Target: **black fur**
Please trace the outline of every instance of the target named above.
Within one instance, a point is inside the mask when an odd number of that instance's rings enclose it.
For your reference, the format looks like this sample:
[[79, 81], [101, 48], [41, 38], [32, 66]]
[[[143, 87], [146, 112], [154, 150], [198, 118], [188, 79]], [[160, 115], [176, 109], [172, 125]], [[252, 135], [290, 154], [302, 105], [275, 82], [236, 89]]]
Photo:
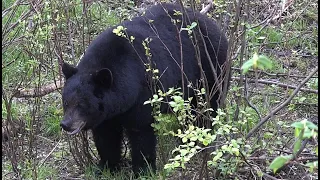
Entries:
[[[125, 26], [127, 35], [136, 37], [133, 42], [134, 50], [127, 39], [116, 35], [111, 31], [117, 27], [108, 29], [99, 35], [89, 46], [76, 69], [64, 63], [63, 70], [67, 80], [63, 91], [64, 113], [64, 119], [61, 123], [62, 127], [69, 132], [75, 131], [85, 122], [84, 130], [91, 129], [93, 133], [96, 146], [101, 159], [100, 164], [112, 170], [118, 169], [121, 156], [121, 143], [124, 127], [131, 143], [133, 172], [137, 173], [146, 169], [145, 158], [154, 170], [156, 169], [156, 137], [151, 126], [154, 120], [151, 114], [151, 106], [142, 104], [153, 95], [147, 81], [148, 74], [145, 69], [144, 63], [148, 63], [142, 41], [148, 37], [153, 40], [149, 43], [152, 65], [159, 70], [161, 83], [165, 90], [171, 87], [181, 87], [181, 72], [180, 68], [181, 60], [181, 52], [178, 33], [182, 24], [178, 22], [177, 26], [173, 25], [171, 19], [163, 8], [167, 9], [172, 18], [181, 20], [181, 16], [174, 15], [174, 10], [182, 12], [180, 6], [168, 4], [163, 4], [152, 7], [146, 11], [145, 15], [124, 22], [120, 25]], [[218, 67], [226, 61], [228, 44], [226, 39], [214, 21], [199, 13], [193, 13], [189, 8], [187, 12], [190, 19], [189, 25], [196, 20], [202, 32], [211, 60], [219, 75], [222, 71]], [[184, 70], [186, 76], [184, 80], [196, 84], [200, 78], [200, 72], [194, 47], [186, 30], [182, 30], [181, 35]], [[210, 87], [214, 84], [213, 75], [199, 32], [196, 36], [199, 44], [202, 65]], [[210, 103], [213, 109], [217, 109], [217, 93]], [[193, 92], [189, 91], [189, 96], [193, 96]], [[187, 23], [182, 26], [187, 28]]]

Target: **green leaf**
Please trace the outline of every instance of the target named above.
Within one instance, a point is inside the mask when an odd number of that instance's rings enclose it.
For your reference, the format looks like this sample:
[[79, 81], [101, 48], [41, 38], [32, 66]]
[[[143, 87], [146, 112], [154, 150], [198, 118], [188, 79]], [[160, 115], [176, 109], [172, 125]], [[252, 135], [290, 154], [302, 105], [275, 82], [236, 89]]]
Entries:
[[297, 139], [297, 140], [294, 145], [293, 153], [294, 155], [298, 152], [301, 147], [302, 139]]
[[169, 104], [171, 107], [175, 107], [176, 106], [176, 102], [170, 101]]
[[196, 27], [197, 25], [197, 23], [196, 22], [192, 22], [191, 27], [190, 25], [189, 29], [192, 29]]
[[189, 145], [190, 147], [194, 147], [195, 146], [195, 142], [190, 142]]
[[267, 37], [261, 36], [257, 38], [259, 40], [263, 40]]
[[171, 97], [173, 98], [175, 102], [178, 102], [183, 100], [181, 96], [175, 96]]
[[264, 70], [265, 68], [266, 67], [262, 64], [258, 62], [260, 61], [257, 61], [256, 65], [256, 69], [259, 69]]
[[263, 172], [261, 170], [258, 169], [256, 170], [258, 177], [263, 177]]
[[264, 138], [270, 138], [274, 136], [274, 134], [270, 132], [266, 132], [265, 134], [264, 132]]
[[201, 93], [204, 94], [205, 94], [205, 88], [201, 88]]
[[211, 137], [211, 141], [215, 141], [217, 136], [216, 135], [212, 135]]
[[174, 166], [175, 168], [180, 166], [180, 164], [177, 160], [175, 163], [174, 161]]
[[307, 121], [306, 124], [307, 127], [311, 129], [318, 130], [318, 126], [313, 123], [309, 121]]
[[246, 61], [242, 66], [241, 68], [243, 72], [243, 74], [247, 73], [251, 66], [252, 68], [253, 64], [253, 59], [249, 59], [251, 60]]
[[223, 129], [228, 135], [230, 133], [230, 129], [229, 128], [224, 126]]
[[263, 65], [265, 68], [270, 69], [272, 68], [272, 63], [269, 58], [263, 55], [259, 55], [261, 56], [258, 56], [258, 62], [256, 63]]
[[190, 138], [190, 141], [196, 141], [198, 138], [195, 136], [194, 136]]
[[182, 156], [184, 156], [189, 152], [185, 149], [184, 149], [180, 150], [181, 157]]
[[309, 129], [310, 128], [305, 128], [303, 136], [303, 138], [310, 138], [314, 135], [314, 131]]
[[151, 103], [150, 99], [149, 101], [145, 101], [143, 105], [150, 104]]
[[193, 131], [195, 127], [192, 125], [189, 126], [189, 131]]
[[204, 146], [208, 146], [211, 141], [206, 139], [204, 140], [202, 141], [204, 142], [202, 142]]
[[293, 158], [292, 157], [291, 155], [289, 156], [280, 156], [274, 159], [271, 163], [269, 167], [269, 168], [273, 170], [273, 171], [275, 174], [277, 170], [282, 167], [289, 161]]
[[316, 167], [317, 169], [318, 165], [318, 161], [313, 161], [315, 162], [310, 162], [305, 165], [308, 166], [310, 168], [310, 172], [313, 172]]
[[295, 122], [291, 124], [291, 127], [300, 128], [298, 129], [303, 129], [304, 127], [304, 122], [303, 124], [300, 120], [300, 122]]
[[170, 169], [171, 169], [172, 165], [170, 164], [165, 164], [164, 168], [165, 170]]
[[183, 143], [187, 142], [188, 139], [185, 137], [183, 137], [182, 140]]
[[218, 152], [216, 156], [214, 157], [212, 161], [215, 162], [222, 157], [223, 153], [222, 152]]
[[[190, 159], [190, 157], [186, 156], [188, 157], [184, 157], [184, 162], [188, 162]], [[184, 164], [183, 165], [184, 167]]]
[[272, 68], [272, 64], [271, 60], [267, 57], [263, 55], [259, 55], [256, 53], [255, 53], [252, 58], [247, 61], [242, 65], [241, 69], [242, 69], [244, 74], [253, 66], [254, 69], [256, 69], [256, 68], [264, 70], [265, 69], [270, 69]]
[[302, 97], [298, 99], [299, 104], [300, 103], [303, 103], [306, 99], [306, 97]]
[[259, 57], [257, 53], [254, 53], [253, 57], [252, 58], [253, 63], [253, 67], [256, 68]]
[[239, 154], [239, 149], [237, 148], [232, 148], [231, 151], [237, 156], [239, 156], [240, 152]]
[[178, 155], [174, 157], [174, 160], [177, 161], [181, 160], [181, 155]]
[[301, 129], [297, 128], [295, 128], [295, 132], [294, 133], [295, 137], [299, 137], [300, 133], [301, 133]]

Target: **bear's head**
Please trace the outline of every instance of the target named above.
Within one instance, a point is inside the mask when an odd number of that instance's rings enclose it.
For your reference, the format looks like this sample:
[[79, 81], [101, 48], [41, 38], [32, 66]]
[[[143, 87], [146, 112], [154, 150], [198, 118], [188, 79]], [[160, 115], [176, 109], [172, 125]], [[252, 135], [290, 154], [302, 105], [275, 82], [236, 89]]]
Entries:
[[109, 69], [105, 68], [98, 70], [94, 72], [79, 72], [77, 68], [63, 62], [62, 71], [66, 79], [65, 85], [63, 89], [62, 97], [64, 114], [63, 120], [61, 122], [61, 127], [70, 134], [75, 134], [83, 130], [91, 129], [100, 124], [103, 120], [107, 118], [108, 111], [106, 113], [105, 103], [106, 99], [105, 94], [112, 90], [110, 87], [113, 82], [112, 73]]

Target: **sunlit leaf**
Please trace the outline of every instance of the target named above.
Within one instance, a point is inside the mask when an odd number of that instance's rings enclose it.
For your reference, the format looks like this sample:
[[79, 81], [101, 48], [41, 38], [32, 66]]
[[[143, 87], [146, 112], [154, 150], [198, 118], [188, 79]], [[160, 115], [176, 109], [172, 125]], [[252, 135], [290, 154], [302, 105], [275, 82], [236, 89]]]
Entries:
[[184, 149], [180, 150], [181, 157], [182, 156], [184, 156], [189, 152], [185, 149]]
[[301, 131], [304, 127], [304, 124], [301, 122], [295, 122], [291, 124], [291, 127], [295, 127], [295, 137], [299, 137]]
[[249, 68], [253, 66], [253, 60], [251, 59], [247, 61], [242, 65], [242, 67], [241, 68], [244, 74], [247, 72], [249, 71], [247, 70], [251, 69]]
[[196, 141], [198, 138], [195, 136], [194, 136], [190, 138], [190, 141]]
[[271, 162], [271, 163], [269, 167], [271, 169], [272, 169], [275, 174], [276, 172], [276, 171], [282, 167], [288, 162], [292, 159], [292, 156], [280, 156], [276, 158]]
[[222, 152], [218, 152], [216, 156], [214, 157], [212, 161], [215, 162], [222, 157], [223, 153]]
[[257, 38], [259, 40], [263, 40], [267, 37], [261, 36]]
[[239, 156], [240, 152], [239, 154], [239, 149], [237, 148], [232, 148], [231, 151], [237, 156]]
[[269, 58], [263, 55], [259, 55], [258, 58], [258, 64], [262, 64], [266, 69], [271, 69], [272, 67], [272, 63]]
[[263, 55], [259, 55], [256, 53], [255, 53], [252, 58], [247, 61], [243, 64], [241, 68], [244, 74], [245, 73], [252, 67], [255, 69], [262, 69], [262, 70], [266, 69], [270, 69], [272, 68], [272, 64], [271, 60], [267, 57]]
[[185, 137], [183, 137], [182, 140], [183, 143], [187, 142], [188, 139]]

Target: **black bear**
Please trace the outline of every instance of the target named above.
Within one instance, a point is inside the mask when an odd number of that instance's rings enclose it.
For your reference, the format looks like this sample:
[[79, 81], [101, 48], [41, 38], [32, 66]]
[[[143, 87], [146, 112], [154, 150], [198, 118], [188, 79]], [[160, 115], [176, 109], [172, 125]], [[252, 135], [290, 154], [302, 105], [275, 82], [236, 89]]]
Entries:
[[[99, 35], [89, 46], [77, 67], [63, 63], [62, 70], [66, 80], [62, 95], [64, 114], [64, 118], [61, 122], [62, 128], [70, 134], [75, 134], [82, 130], [92, 130], [95, 144], [101, 159], [98, 165], [114, 170], [119, 169], [119, 163], [121, 159], [121, 152], [123, 133], [124, 129], [127, 134], [131, 147], [132, 163], [134, 174], [147, 169], [147, 163], [154, 171], [156, 167], [156, 136], [151, 125], [154, 121], [151, 106], [142, 104], [153, 96], [150, 85], [150, 75], [146, 70], [146, 64], [150, 63], [153, 68], [159, 69], [159, 79], [162, 89], [166, 90], [171, 87], [181, 87], [183, 81], [186, 88], [189, 83], [197, 84], [201, 78], [201, 74], [197, 57], [200, 57], [202, 68], [207, 80], [209, 87], [213, 87], [215, 83], [212, 67], [219, 75], [222, 71], [221, 67], [226, 61], [228, 42], [214, 21], [203, 15], [190, 9], [183, 10], [179, 5], [167, 4], [159, 4], [148, 9], [143, 15], [124, 22], [118, 26], [108, 29]], [[216, 111], [218, 92], [211, 101], [212, 108]], [[190, 33], [191, 25], [196, 29], [201, 29], [194, 34]], [[181, 74], [183, 65], [183, 80]], [[193, 96], [192, 91], [188, 96]]]

